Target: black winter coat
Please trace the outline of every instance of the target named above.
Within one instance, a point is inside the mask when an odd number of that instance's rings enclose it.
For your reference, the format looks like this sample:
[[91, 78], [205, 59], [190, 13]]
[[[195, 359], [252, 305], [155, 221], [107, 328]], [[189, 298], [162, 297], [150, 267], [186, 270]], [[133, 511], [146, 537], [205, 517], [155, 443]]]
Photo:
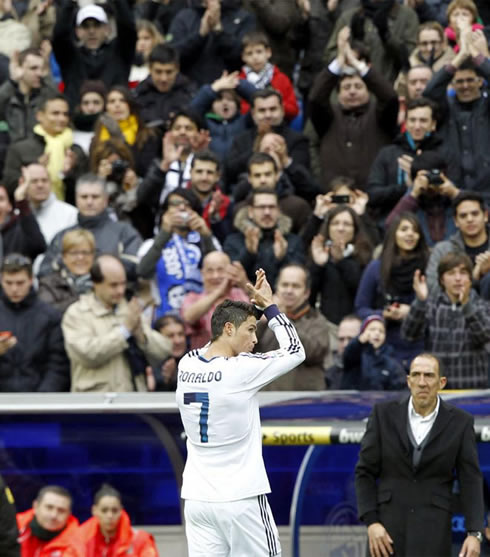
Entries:
[[0, 357], [0, 392], [62, 392], [69, 391], [70, 377], [70, 368], [68, 359], [65, 352], [63, 337], [61, 329], [61, 316], [59, 312], [39, 299], [36, 293], [32, 290], [20, 303], [12, 303], [3, 292], [0, 296], [0, 331], [10, 331], [17, 339], [17, 344]]

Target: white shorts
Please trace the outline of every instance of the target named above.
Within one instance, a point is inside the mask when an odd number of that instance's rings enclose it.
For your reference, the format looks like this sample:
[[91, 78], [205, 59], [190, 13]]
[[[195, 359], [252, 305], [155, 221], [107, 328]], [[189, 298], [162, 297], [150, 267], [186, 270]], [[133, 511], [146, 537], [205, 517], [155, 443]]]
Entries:
[[186, 534], [188, 545], [188, 557], [266, 557], [281, 556], [281, 549], [276, 525], [266, 495], [260, 495], [253, 497], [231, 502], [203, 502], [186, 499], [184, 509]]

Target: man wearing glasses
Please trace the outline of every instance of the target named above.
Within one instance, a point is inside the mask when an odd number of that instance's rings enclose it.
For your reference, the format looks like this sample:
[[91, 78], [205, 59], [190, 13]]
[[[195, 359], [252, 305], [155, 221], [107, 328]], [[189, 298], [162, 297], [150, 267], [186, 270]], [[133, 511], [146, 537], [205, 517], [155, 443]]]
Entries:
[[253, 191], [247, 215], [240, 219], [236, 219], [234, 224], [240, 231], [228, 236], [223, 246], [232, 261], [240, 261], [245, 269], [250, 280], [253, 280], [256, 269], [263, 268], [271, 283], [274, 284], [278, 275], [281, 266], [291, 263], [305, 263], [305, 252], [302, 241], [297, 235], [290, 233], [292, 223], [291, 219], [281, 213], [278, 203], [278, 196], [275, 190], [267, 188], [258, 188]]
[[[449, 177], [459, 188], [481, 192], [488, 202], [490, 198], [487, 185], [490, 174], [490, 101], [483, 87], [484, 78], [488, 83], [490, 79], [490, 65], [488, 48], [486, 38], [481, 30], [471, 31], [471, 29], [461, 33], [460, 50], [450, 63], [437, 72], [427, 86], [423, 95], [439, 103], [442, 110], [442, 125], [440, 129], [447, 150], [448, 160], [452, 161], [454, 168], [449, 168]], [[446, 91], [450, 83], [456, 96], [448, 97]]]

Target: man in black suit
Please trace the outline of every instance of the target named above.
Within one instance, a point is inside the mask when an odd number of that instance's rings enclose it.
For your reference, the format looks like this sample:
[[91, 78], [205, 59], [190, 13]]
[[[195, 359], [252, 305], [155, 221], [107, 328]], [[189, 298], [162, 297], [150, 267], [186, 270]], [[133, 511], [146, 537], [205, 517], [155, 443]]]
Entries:
[[356, 468], [356, 490], [359, 516], [368, 527], [369, 552], [372, 557], [387, 557], [394, 554], [398, 557], [445, 557], [451, 554], [451, 500], [454, 477], [459, 479], [462, 507], [468, 533], [458, 557], [477, 557], [480, 553], [484, 511], [482, 489], [482, 476], [480, 471], [472, 416], [440, 399], [437, 392], [446, 385], [446, 378], [441, 375], [438, 359], [426, 352], [418, 356], [412, 362], [407, 380], [411, 396], [399, 401], [390, 401], [376, 404], [369, 419]]

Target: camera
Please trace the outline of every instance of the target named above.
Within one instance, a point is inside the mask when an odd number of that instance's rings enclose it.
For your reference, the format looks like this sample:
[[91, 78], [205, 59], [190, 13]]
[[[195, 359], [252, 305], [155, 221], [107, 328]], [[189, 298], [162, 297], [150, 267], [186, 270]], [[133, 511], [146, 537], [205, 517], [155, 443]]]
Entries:
[[384, 306], [385, 308], [389, 307], [394, 304], [398, 306], [401, 302], [400, 296], [392, 295], [388, 293], [384, 295]]
[[130, 167], [129, 162], [121, 159], [118, 159], [114, 161], [113, 160], [112, 165], [111, 174], [108, 176], [108, 180], [112, 181], [118, 184], [122, 184], [126, 172]]
[[441, 185], [444, 181], [441, 175], [441, 171], [438, 169], [431, 169], [427, 171], [427, 176], [429, 184], [436, 187]]
[[339, 204], [348, 204], [350, 201], [350, 196], [348, 195], [334, 195], [331, 197], [332, 203]]

